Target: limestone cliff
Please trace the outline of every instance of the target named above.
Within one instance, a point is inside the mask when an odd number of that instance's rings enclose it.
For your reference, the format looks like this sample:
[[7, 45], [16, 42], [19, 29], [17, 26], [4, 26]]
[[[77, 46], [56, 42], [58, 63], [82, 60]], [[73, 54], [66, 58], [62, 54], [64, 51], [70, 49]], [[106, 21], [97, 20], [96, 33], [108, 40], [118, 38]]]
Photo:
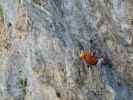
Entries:
[[[0, 100], [133, 100], [133, 0], [0, 0]], [[90, 65], [90, 67], [79, 59], [79, 53], [84, 50], [89, 50], [95, 53], [98, 61], [97, 65]]]

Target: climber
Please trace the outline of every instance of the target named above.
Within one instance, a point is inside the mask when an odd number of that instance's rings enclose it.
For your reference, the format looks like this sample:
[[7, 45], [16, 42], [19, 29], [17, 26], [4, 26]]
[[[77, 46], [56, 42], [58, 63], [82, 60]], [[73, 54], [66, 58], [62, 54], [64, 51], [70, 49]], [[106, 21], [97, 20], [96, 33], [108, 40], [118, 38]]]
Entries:
[[95, 56], [94, 56], [92, 52], [88, 51], [81, 51], [80, 55], [80, 59], [88, 65], [96, 65], [97, 64], [97, 60]]

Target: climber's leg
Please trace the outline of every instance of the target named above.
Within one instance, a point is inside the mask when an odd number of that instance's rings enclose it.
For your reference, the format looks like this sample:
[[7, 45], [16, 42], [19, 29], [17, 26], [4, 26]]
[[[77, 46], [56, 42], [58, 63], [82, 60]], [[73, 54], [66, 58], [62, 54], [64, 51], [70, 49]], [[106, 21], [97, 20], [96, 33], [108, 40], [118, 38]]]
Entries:
[[87, 65], [88, 68], [92, 69], [92, 65]]

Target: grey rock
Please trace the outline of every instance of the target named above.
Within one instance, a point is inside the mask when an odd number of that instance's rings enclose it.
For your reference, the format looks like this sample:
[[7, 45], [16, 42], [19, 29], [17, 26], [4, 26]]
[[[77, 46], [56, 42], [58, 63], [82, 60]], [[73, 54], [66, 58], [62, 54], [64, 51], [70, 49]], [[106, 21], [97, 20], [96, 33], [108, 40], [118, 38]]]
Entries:
[[[132, 0], [0, 0], [0, 5], [2, 9], [0, 9], [1, 18], [0, 23], [0, 93], [0, 100], [132, 100], [133, 96], [133, 49], [133, 31], [132, 27], [133, 23], [133, 12]], [[95, 65], [89, 65], [89, 66], [80, 60], [79, 55], [82, 50], [90, 50], [96, 55], [98, 63]]]

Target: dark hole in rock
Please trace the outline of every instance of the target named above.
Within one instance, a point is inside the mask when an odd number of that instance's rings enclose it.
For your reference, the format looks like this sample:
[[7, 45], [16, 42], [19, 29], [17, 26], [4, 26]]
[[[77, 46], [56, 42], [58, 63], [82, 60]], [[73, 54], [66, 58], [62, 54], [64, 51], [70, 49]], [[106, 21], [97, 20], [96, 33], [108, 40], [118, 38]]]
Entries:
[[56, 92], [56, 96], [59, 98], [61, 98], [61, 94], [58, 92]]
[[49, 25], [50, 28], [54, 27], [51, 25], [53, 24]]
[[95, 93], [94, 91], [94, 95], [97, 95], [96, 91]]
[[21, 52], [18, 51], [15, 53], [19, 54]]
[[19, 39], [22, 39], [22, 36], [19, 36]]
[[8, 26], [9, 27], [13, 26], [12, 25], [9, 21]]
[[132, 26], [133, 25], [133, 21], [131, 21]]
[[84, 47], [83, 46], [79, 41], [78, 44], [80, 50], [84, 50]]
[[119, 85], [117, 86], [121, 86], [121, 83], [120, 82], [116, 83]]
[[11, 46], [10, 42], [9, 44], [8, 42], [5, 47], [7, 49], [9, 49]]
[[93, 43], [93, 40], [91, 38], [90, 43]]
[[107, 65], [110, 67], [108, 68], [112, 68], [112, 64]]
[[113, 66], [112, 62], [108, 57], [107, 55], [105, 58], [104, 56], [104, 62], [101, 64], [107, 65], [109, 68], [113, 68]]
[[103, 41], [105, 44], [106, 42], [106, 38], [104, 36]]

